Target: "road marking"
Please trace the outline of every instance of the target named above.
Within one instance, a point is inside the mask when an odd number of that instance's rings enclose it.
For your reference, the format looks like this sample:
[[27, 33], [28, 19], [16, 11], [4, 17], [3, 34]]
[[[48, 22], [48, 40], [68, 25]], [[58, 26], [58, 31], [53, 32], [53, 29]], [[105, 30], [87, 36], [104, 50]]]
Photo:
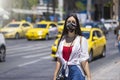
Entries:
[[42, 54], [38, 54], [34, 55], [36, 54], [24, 56], [21, 58], [31, 58], [38, 57], [46, 55], [48, 55], [48, 53], [44, 53]]
[[48, 47], [37, 47], [25, 49], [17, 50], [15, 49], [12, 51], [7, 50], [7, 54], [11, 54], [20, 53], [24, 51], [27, 52], [39, 50], [40, 51], [41, 50], [50, 48], [50, 46], [46, 46]]
[[36, 63], [43, 60], [48, 59], [52, 58], [50, 57], [52, 56], [45, 56], [47, 57], [43, 57], [39, 59], [32, 61], [28, 62], [18, 65], [18, 67], [22, 67], [25, 66]]
[[32, 48], [38, 49], [41, 48], [47, 48], [52, 46], [41, 46], [43, 47], [37, 46], [30, 46], [24, 47], [20, 46], [22, 47], [11, 48], [13, 49], [6, 49], [11, 52], [11, 51], [18, 50], [23, 50], [21, 51], [26, 50], [28, 50]]
[[[10, 46], [6, 48], [9, 50], [14, 50], [14, 48], [21, 48], [22, 47], [23, 48], [30, 47], [41, 46], [43, 46], [39, 44], [35, 44], [33, 45], [29, 45], [31, 46], [25, 45], [20, 45]], [[25, 46], [26, 46], [27, 47], [25, 47]]]
[[[34, 50], [34, 51], [29, 51], [24, 53], [19, 53], [19, 54], [12, 54], [12, 55], [10, 54], [9, 55], [7, 54], [7, 57], [16, 57], [16, 56], [22, 56], [22, 55], [33, 54], [35, 55], [37, 53], [37, 54], [43, 53], [43, 52], [50, 52], [50, 50], [47, 49], [47, 50], [45, 49], [45, 50], [38, 50], [38, 51], [36, 51]], [[35, 53], [35, 54], [34, 53]]]

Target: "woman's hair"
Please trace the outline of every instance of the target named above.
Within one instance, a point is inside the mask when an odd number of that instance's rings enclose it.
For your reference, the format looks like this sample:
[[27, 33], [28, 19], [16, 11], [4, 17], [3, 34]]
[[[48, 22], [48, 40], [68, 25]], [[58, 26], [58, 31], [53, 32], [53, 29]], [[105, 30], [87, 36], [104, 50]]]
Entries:
[[76, 26], [75, 30], [75, 34], [80, 35], [82, 35], [80, 27], [79, 21], [76, 14], [74, 13], [71, 14], [66, 18], [63, 30], [61, 38], [62, 36], [63, 38], [63, 36], [68, 34], [68, 31], [66, 26], [68, 18], [73, 17], [75, 18], [77, 26]]
[[73, 17], [75, 18], [77, 26], [76, 26], [75, 30], [75, 34], [81, 36], [82, 36], [82, 33], [80, 27], [79, 21], [76, 14], [75, 13], [71, 13], [73, 14], [68, 15], [66, 19], [65, 18], [65, 22], [62, 34], [60, 39], [58, 43], [58, 47], [61, 40], [64, 36], [68, 34], [68, 30], [66, 26], [68, 18]]

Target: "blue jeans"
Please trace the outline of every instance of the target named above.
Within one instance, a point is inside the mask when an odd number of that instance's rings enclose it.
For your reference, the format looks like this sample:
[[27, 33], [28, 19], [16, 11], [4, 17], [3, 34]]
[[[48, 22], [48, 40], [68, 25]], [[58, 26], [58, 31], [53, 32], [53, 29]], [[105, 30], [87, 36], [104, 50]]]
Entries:
[[69, 73], [68, 77], [63, 80], [85, 80], [85, 78], [82, 74], [79, 68], [75, 65], [70, 65], [68, 66], [69, 68]]

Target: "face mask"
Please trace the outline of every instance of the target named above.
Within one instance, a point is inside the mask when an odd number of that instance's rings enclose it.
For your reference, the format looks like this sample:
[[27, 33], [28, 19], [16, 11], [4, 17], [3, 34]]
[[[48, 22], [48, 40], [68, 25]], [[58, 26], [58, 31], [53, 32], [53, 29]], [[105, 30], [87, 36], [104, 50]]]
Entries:
[[77, 25], [74, 23], [70, 22], [66, 24], [67, 29], [71, 32], [73, 32], [76, 28]]

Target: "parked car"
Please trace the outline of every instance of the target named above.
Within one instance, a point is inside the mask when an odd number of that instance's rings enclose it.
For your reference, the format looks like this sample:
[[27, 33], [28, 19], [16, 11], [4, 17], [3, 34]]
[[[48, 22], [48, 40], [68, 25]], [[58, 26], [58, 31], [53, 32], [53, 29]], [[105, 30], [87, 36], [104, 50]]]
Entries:
[[[91, 61], [96, 57], [102, 55], [102, 56], [106, 56], [106, 39], [101, 29], [97, 28], [81, 28], [83, 36], [87, 39], [88, 43], [88, 51], [90, 56], [89, 61]], [[52, 51], [51, 55], [55, 60], [56, 58], [56, 54], [58, 42], [60, 38], [57, 38], [54, 42], [54, 43], [51, 47], [51, 53]]]
[[5, 61], [6, 53], [6, 44], [5, 39], [2, 33], [0, 33], [0, 62], [4, 62]]
[[24, 21], [14, 21], [16, 22], [11, 22], [1, 29], [0, 32], [3, 33], [4, 37], [7, 38], [13, 38], [18, 39], [22, 37], [25, 37], [25, 33], [30, 29], [33, 28], [32, 24], [28, 22]]
[[92, 22], [88, 23], [83, 24], [83, 26], [81, 27], [94, 28], [100, 28], [103, 32], [105, 36], [107, 35], [109, 31], [107, 29], [104, 25], [104, 23], [100, 22]]
[[104, 24], [108, 31], [109, 30], [114, 30], [119, 24], [120, 23], [116, 20], [106, 20], [105, 19]]
[[37, 23], [36, 23], [34, 28], [29, 30], [26, 34], [26, 36], [27, 40], [31, 40], [44, 39], [48, 40], [50, 38], [56, 37], [58, 33], [58, 29], [57, 24], [56, 22], [46, 21], [42, 21]]

